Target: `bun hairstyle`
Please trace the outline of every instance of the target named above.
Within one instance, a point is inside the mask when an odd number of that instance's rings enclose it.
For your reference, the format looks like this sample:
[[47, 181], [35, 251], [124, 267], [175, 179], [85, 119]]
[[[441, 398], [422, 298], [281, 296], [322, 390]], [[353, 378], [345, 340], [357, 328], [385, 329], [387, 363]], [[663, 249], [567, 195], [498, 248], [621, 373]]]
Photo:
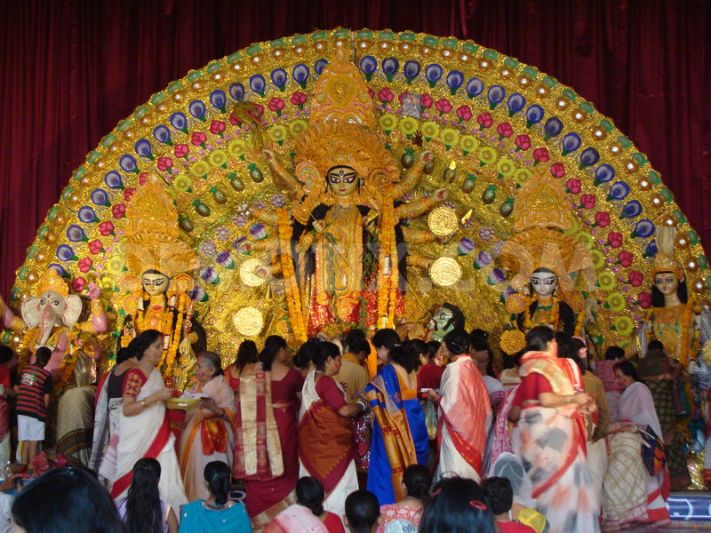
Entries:
[[311, 338], [301, 345], [301, 346], [293, 358], [294, 365], [298, 368], [303, 369], [308, 369], [309, 364], [313, 362], [315, 356], [318, 352], [321, 341], [316, 338]]
[[297, 503], [311, 510], [314, 516], [320, 517], [324, 510], [323, 506], [324, 494], [324, 488], [320, 481], [315, 478], [308, 476], [304, 476], [299, 479], [296, 485], [296, 493]]
[[216, 504], [222, 506], [226, 504], [229, 498], [229, 494], [231, 490], [231, 476], [232, 472], [229, 466], [225, 463], [221, 461], [212, 461], [205, 465], [204, 474], [205, 479], [208, 484], [208, 489], [210, 493], [215, 499]]
[[426, 501], [429, 497], [429, 490], [432, 483], [432, 475], [429, 469], [423, 465], [415, 464], [407, 467], [403, 476], [403, 482], [406, 487], [408, 496], [416, 498], [422, 501]]
[[443, 341], [448, 351], [453, 355], [457, 355], [464, 354], [469, 352], [469, 335], [462, 329], [456, 329], [446, 334]]
[[526, 335], [526, 346], [525, 351], [537, 351], [542, 352], [546, 350], [547, 344], [555, 339], [555, 334], [552, 329], [546, 326], [536, 326], [530, 330]]
[[270, 335], [265, 341], [264, 347], [259, 356], [259, 360], [261, 361], [264, 371], [270, 371], [273, 363], [279, 350], [287, 346], [286, 340], [283, 337], [275, 335]]
[[384, 328], [386, 329], [381, 329], [376, 332], [373, 337], [372, 340], [373, 345], [377, 348], [384, 347], [391, 351], [395, 346], [401, 345], [401, 341], [400, 337], [395, 330], [388, 328]]
[[[407, 341], [401, 345], [393, 347], [390, 353], [390, 360], [400, 365], [409, 373], [417, 370], [422, 365], [419, 357], [420, 353], [426, 353], [426, 344], [422, 341]], [[424, 346], [424, 350], [420, 351], [416, 348], [420, 345], [415, 345], [415, 342], [420, 343]]]

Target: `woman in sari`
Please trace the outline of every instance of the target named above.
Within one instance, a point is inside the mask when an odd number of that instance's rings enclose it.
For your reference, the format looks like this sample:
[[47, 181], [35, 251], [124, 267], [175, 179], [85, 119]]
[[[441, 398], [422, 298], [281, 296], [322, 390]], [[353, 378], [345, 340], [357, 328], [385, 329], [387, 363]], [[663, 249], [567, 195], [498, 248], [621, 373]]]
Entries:
[[594, 402], [585, 392], [576, 392], [573, 383], [572, 366], [557, 357], [557, 344], [552, 330], [544, 326], [536, 326], [526, 334], [527, 349], [521, 360], [520, 372], [522, 380], [508, 418], [518, 420], [519, 442], [514, 443], [514, 452], [522, 461], [533, 483], [533, 496], [537, 501], [537, 508], [549, 521], [552, 533], [566, 533], [572, 531], [599, 532], [598, 516], [596, 512], [598, 496], [594, 493], [593, 482], [586, 463], [585, 432], [584, 412], [594, 410]]
[[157, 330], [146, 330], [133, 339], [128, 347], [130, 355], [136, 358], [137, 363], [135, 367], [127, 371], [123, 384], [123, 403], [119, 423], [119, 440], [117, 446], [117, 467], [110, 494], [115, 500], [125, 496], [131, 484], [133, 467], [140, 458], [154, 458], [160, 463], [162, 472], [159, 485], [160, 497], [174, 509], [178, 509], [187, 501], [176, 455], [174, 437], [170, 430], [165, 403], [173, 394], [172, 389], [166, 387], [162, 377], [156, 366], [161, 359], [163, 351], [163, 335]]
[[98, 400], [96, 405], [93, 440], [89, 468], [97, 473], [100, 480], [108, 487], [114, 478], [116, 467], [116, 449], [118, 441], [119, 423], [122, 404], [123, 382], [126, 372], [135, 366], [137, 361], [130, 353], [127, 348], [123, 348], [118, 351], [115, 365], [104, 377], [99, 384]]
[[375, 417], [372, 433], [367, 483], [367, 489], [376, 495], [381, 505], [392, 504], [406, 497], [402, 484], [403, 475], [407, 467], [414, 464], [426, 465], [428, 456], [429, 441], [423, 408], [417, 397], [417, 370], [420, 365], [419, 354], [412, 348], [396, 345], [389, 352], [389, 363], [384, 365], [373, 380], [366, 386], [364, 391], [367, 402]]
[[[669, 523], [669, 515], [665, 502], [668, 493], [668, 475], [666, 467], [659, 460], [653, 476], [643, 461], [642, 452], [646, 444], [643, 440], [643, 434], [651, 436], [652, 432], [661, 439], [662, 431], [654, 406], [653, 397], [646, 385], [639, 381], [635, 368], [629, 361], [616, 363], [614, 370], [619, 385], [624, 391], [619, 402], [619, 419], [612, 421], [608, 428], [608, 468], [604, 478], [602, 496], [603, 527], [607, 531], [613, 531], [640, 524], [659, 526]], [[661, 458], [662, 449], [650, 449], [650, 454], [657, 452], [657, 457]]]
[[491, 466], [495, 464], [499, 456], [504, 453], [508, 453], [512, 451], [512, 442], [514, 439], [514, 428], [513, 424], [509, 419], [509, 413], [512, 407], [516, 392], [521, 381], [518, 374], [519, 362], [520, 356], [524, 353], [519, 353], [513, 356], [504, 355], [504, 365], [508, 367], [501, 373], [500, 378], [502, 384], [504, 388], [504, 395], [502, 400], [490, 434], [490, 446], [487, 451], [485, 459], [485, 470], [490, 472]]
[[343, 389], [333, 378], [340, 369], [341, 355], [336, 345], [329, 342], [322, 342], [313, 360], [316, 369], [308, 375], [303, 387], [298, 434], [298, 449], [302, 475], [315, 477], [322, 483], [326, 496], [323, 508], [340, 516], [344, 516], [346, 496], [358, 489], [357, 472], [353, 458], [352, 441], [352, 426], [349, 418], [359, 414], [365, 410], [365, 402], [347, 403]]
[[235, 437], [233, 468], [233, 476], [244, 481], [247, 496], [244, 504], [255, 528], [261, 528], [294, 501], [294, 489], [299, 476], [299, 469], [296, 442], [299, 395], [304, 380], [300, 373], [286, 364], [288, 354], [286, 341], [280, 336], [269, 336], [260, 355], [260, 364], [245, 366], [240, 375], [238, 390], [236, 394]]
[[331, 512], [325, 511], [323, 507], [324, 493], [323, 485], [316, 479], [308, 475], [299, 479], [296, 486], [296, 502], [283, 511], [267, 525], [263, 533], [290, 533], [296, 531], [304, 533], [346, 533], [340, 517]]
[[225, 378], [228, 384], [235, 394], [238, 392], [240, 376], [245, 367], [256, 365], [259, 361], [259, 353], [256, 344], [250, 340], [244, 340], [239, 346], [235, 362], [227, 367], [224, 372]]
[[186, 416], [186, 425], [182, 435], [179, 450], [181, 470], [188, 500], [208, 499], [208, 491], [203, 479], [206, 465], [214, 461], [221, 461], [231, 466], [232, 460], [233, 438], [232, 426], [234, 421], [234, 394], [224, 377], [219, 356], [212, 352], [201, 352], [197, 358], [196, 384], [191, 388], [190, 393], [201, 397], [201, 406], [188, 412]]

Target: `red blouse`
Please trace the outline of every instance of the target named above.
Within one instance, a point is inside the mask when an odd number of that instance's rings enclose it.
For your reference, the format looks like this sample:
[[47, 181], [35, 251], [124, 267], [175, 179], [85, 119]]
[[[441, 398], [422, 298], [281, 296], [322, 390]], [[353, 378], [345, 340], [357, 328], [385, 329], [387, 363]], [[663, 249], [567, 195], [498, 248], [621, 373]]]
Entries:
[[343, 391], [339, 388], [335, 380], [329, 376], [323, 375], [316, 381], [316, 391], [320, 398], [324, 400], [329, 407], [334, 411], [338, 411], [347, 404]]
[[521, 383], [516, 391], [512, 406], [522, 408], [526, 407], [525, 402], [532, 401], [536, 401], [537, 403], [540, 393], [553, 392], [553, 391], [549, 381], [543, 375], [533, 372], [522, 378]]

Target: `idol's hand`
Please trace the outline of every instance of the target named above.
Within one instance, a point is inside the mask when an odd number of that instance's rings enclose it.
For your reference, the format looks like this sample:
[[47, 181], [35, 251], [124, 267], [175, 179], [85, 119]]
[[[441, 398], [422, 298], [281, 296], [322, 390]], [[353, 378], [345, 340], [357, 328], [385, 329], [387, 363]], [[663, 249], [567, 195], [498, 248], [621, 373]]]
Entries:
[[190, 340], [189, 336], [185, 336], [180, 342], [178, 350], [181, 356], [185, 357], [189, 357], [192, 349]]

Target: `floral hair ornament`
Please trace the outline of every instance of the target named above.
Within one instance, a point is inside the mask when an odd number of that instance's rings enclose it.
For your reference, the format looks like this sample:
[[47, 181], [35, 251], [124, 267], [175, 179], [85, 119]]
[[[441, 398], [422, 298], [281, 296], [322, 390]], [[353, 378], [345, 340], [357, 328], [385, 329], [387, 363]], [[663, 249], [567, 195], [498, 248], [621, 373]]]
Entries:
[[479, 500], [472, 500], [468, 503], [471, 507], [481, 511], [486, 511], [488, 508], [486, 504], [483, 501]]

